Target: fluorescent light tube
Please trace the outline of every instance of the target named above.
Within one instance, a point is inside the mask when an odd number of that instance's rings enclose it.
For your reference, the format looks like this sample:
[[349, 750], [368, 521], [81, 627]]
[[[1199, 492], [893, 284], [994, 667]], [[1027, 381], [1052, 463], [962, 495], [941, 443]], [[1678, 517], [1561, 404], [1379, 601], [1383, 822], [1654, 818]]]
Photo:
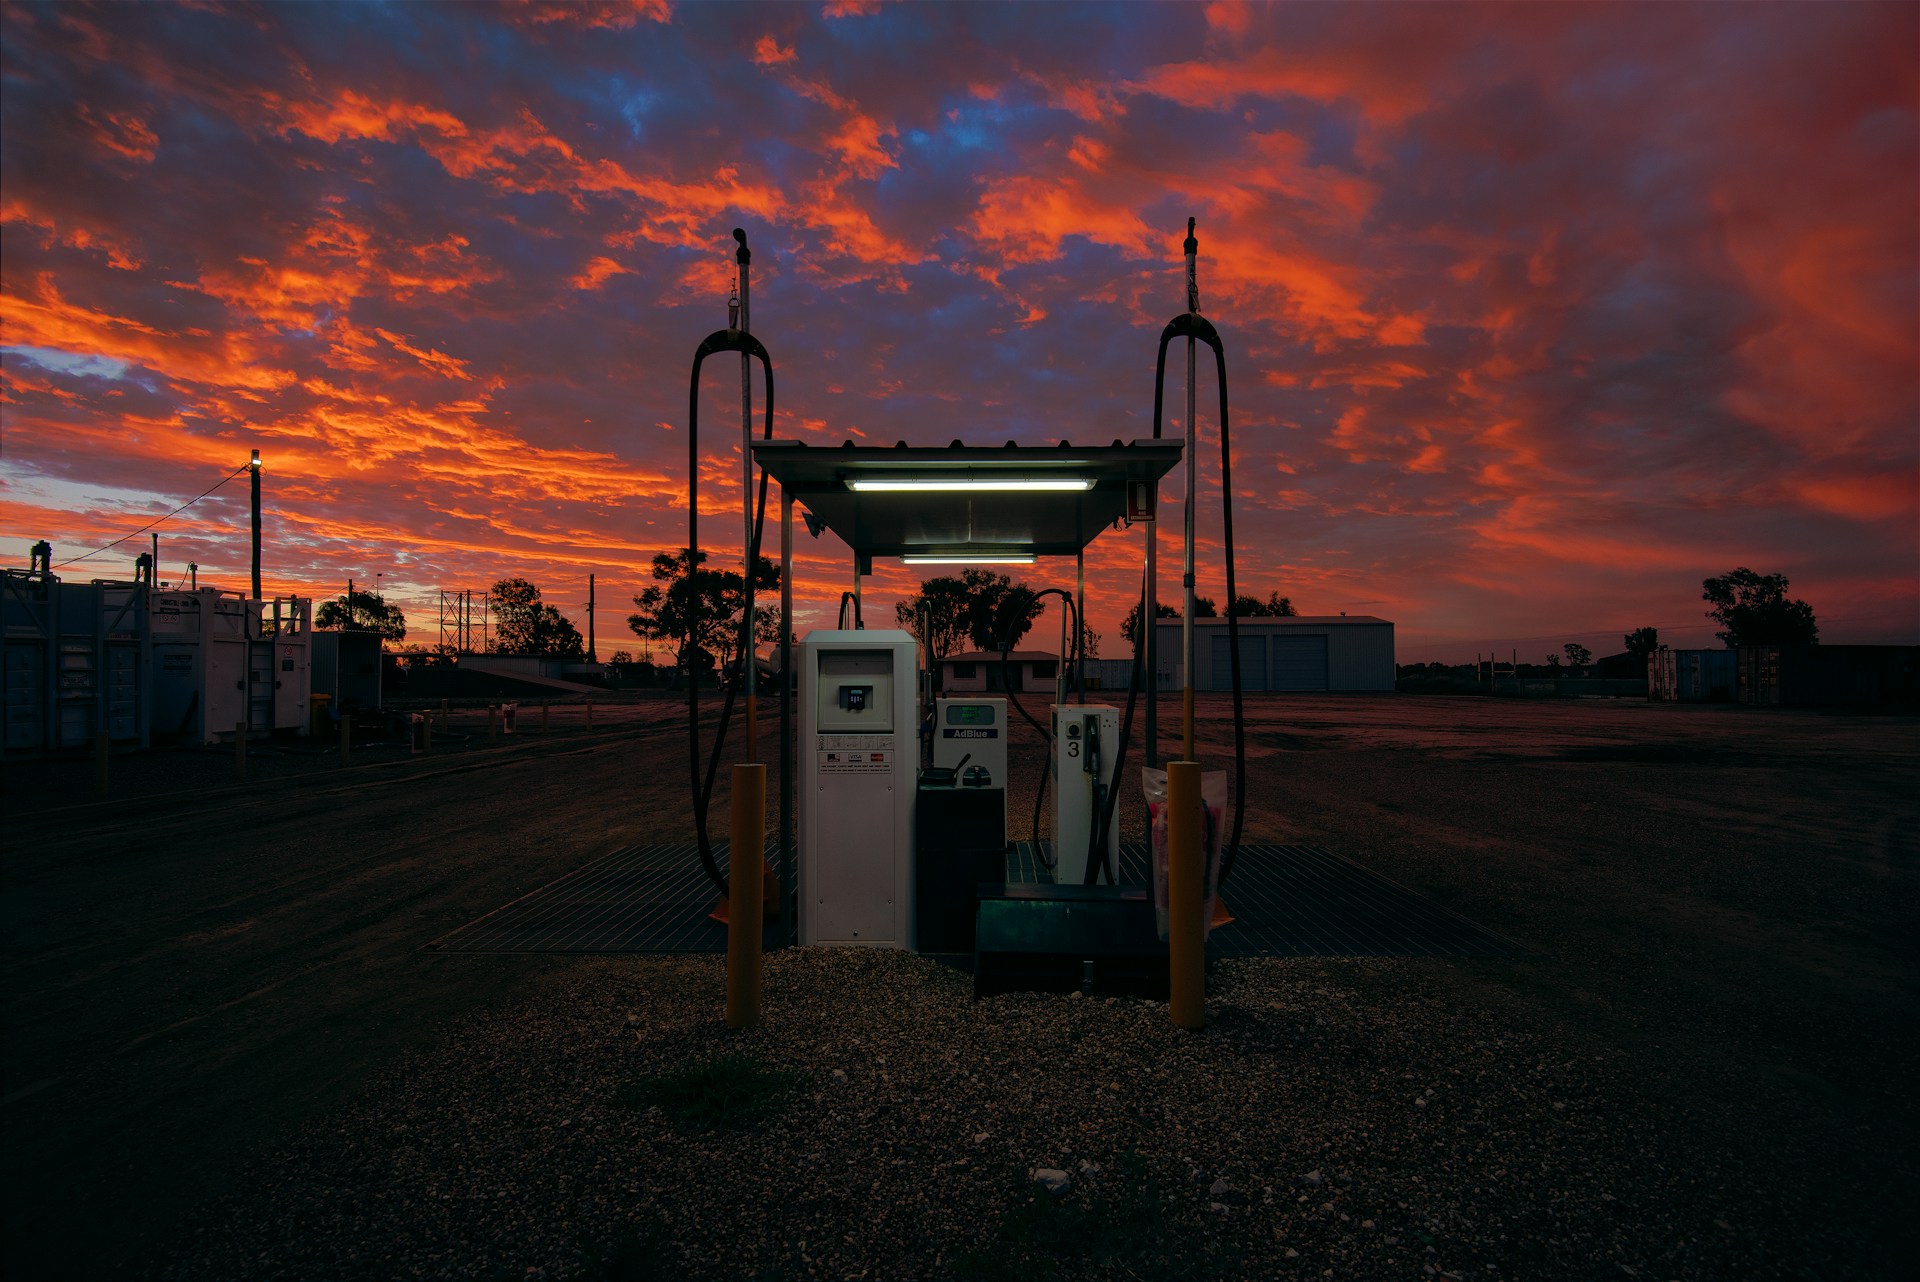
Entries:
[[1006, 492], [1084, 492], [1093, 488], [1094, 481], [1088, 478], [1006, 479], [970, 478], [938, 479], [897, 479], [855, 477], [846, 479], [847, 488], [857, 492], [959, 492], [963, 491]]
[[1034, 564], [1035, 554], [1004, 551], [982, 551], [977, 553], [955, 552], [931, 554], [905, 554], [901, 559], [904, 564], [916, 565], [971, 564]]

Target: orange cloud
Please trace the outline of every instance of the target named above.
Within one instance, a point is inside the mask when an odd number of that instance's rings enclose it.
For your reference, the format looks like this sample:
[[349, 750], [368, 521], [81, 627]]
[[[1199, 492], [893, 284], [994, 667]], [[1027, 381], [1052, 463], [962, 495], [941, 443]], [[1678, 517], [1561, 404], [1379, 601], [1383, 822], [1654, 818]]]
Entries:
[[570, 287], [579, 290], [596, 290], [608, 279], [617, 274], [631, 274], [631, 269], [606, 256], [596, 256], [588, 261], [583, 269], [569, 280]]
[[771, 34], [759, 37], [755, 44], [752, 59], [755, 64], [765, 67], [778, 65], [794, 61], [797, 55], [793, 47], [782, 47]]
[[103, 118], [96, 115], [84, 102], [79, 108], [80, 119], [91, 128], [95, 142], [117, 155], [147, 163], [152, 163], [159, 142], [158, 137], [140, 117], [125, 113], [106, 113]]
[[164, 375], [261, 391], [283, 387], [294, 381], [293, 373], [270, 366], [266, 354], [243, 336], [163, 330], [136, 319], [69, 302], [48, 275], [35, 280], [30, 294], [15, 288], [0, 294], [0, 328], [9, 343], [123, 361], [149, 368]]
[[536, 25], [561, 24], [590, 29], [624, 30], [633, 28], [642, 20], [665, 24], [672, 19], [672, 0], [515, 0], [513, 11], [517, 19]]
[[382, 329], [376, 329], [376, 333], [398, 351], [412, 357], [424, 367], [445, 377], [471, 381], [473, 376], [468, 371], [468, 362], [455, 359], [435, 349], [423, 349], [410, 345], [404, 337]]

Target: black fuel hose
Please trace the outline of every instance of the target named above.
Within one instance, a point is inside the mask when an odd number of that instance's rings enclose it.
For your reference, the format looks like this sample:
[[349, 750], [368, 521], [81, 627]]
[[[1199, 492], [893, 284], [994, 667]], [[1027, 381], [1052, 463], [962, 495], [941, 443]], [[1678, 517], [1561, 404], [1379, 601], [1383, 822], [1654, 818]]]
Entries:
[[[1236, 585], [1232, 531], [1232, 497], [1230, 483], [1230, 447], [1227, 382], [1223, 343], [1215, 327], [1195, 312], [1179, 314], [1168, 323], [1160, 338], [1156, 373], [1153, 423], [1155, 439], [1161, 436], [1166, 355], [1169, 343], [1176, 337], [1189, 337], [1209, 345], [1216, 358], [1223, 474], [1222, 489], [1231, 683], [1234, 704], [1235, 774], [1233, 793], [1233, 824], [1220, 866], [1219, 885], [1225, 885], [1238, 850], [1244, 820], [1246, 769], [1243, 692], [1237, 615], [1233, 609]], [[1142, 627], [1147, 626], [1147, 614], [1157, 612], [1157, 602], [1151, 610], [1142, 606]]]
[[[764, 371], [765, 393], [764, 439], [773, 440], [774, 380], [770, 358], [763, 344], [744, 331], [729, 329], [710, 334], [697, 349], [691, 369], [689, 405], [689, 434], [687, 632], [682, 645], [688, 672], [688, 731], [698, 853], [705, 873], [722, 895], [729, 894], [728, 879], [719, 869], [709, 841], [706, 819], [738, 687], [737, 680], [727, 688], [704, 785], [701, 778], [698, 712], [698, 683], [691, 664], [693, 611], [697, 601], [697, 577], [700, 559], [697, 498], [699, 454], [698, 408], [701, 367], [707, 356], [732, 350], [759, 359]], [[768, 492], [768, 476], [763, 470], [759, 484], [756, 511], [744, 571], [750, 577], [757, 567]], [[739, 662], [741, 673], [753, 673], [752, 643], [743, 643]]]
[[[1043, 759], [1045, 763], [1036, 795], [1032, 819], [1033, 843], [1036, 857], [1052, 871], [1057, 862], [1044, 856], [1040, 843], [1040, 817], [1044, 804], [1047, 776], [1051, 769], [1052, 733], [1026, 710], [1018, 698], [1009, 658], [1014, 641], [1012, 633], [1013, 620], [1010, 616], [1004, 631], [998, 659], [1003, 675], [1003, 686], [1010, 702], [1023, 719], [1041, 735], [1044, 747]], [[1050, 595], [1058, 595], [1065, 603], [1076, 640], [1070, 648], [1074, 663], [1078, 664], [1083, 642], [1076, 604], [1072, 596], [1063, 589], [1049, 588], [1032, 594], [1036, 602]]]
[[[1116, 819], [1122, 789], [1127, 745], [1130, 741], [1136, 707], [1141, 688], [1146, 634], [1144, 626], [1136, 626], [1127, 700], [1121, 723], [1113, 773], [1114, 785], [1109, 792], [1093, 838], [1095, 856], [1089, 859], [1087, 872], [1083, 882], [1094, 885], [1096, 873], [1101, 870], [1107, 871], [1110, 884], [1118, 884], [1118, 870], [1110, 867], [1107, 861], [1108, 836]], [[1143, 571], [1140, 598], [1142, 605], [1139, 620], [1146, 620], [1146, 579]]]

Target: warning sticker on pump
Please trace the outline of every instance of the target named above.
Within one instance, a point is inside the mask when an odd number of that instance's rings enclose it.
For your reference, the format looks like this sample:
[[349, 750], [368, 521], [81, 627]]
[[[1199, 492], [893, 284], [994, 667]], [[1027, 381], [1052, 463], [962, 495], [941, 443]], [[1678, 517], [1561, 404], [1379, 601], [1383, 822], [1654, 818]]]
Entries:
[[891, 753], [884, 751], [820, 751], [818, 755], [818, 769], [820, 773], [872, 773], [884, 774], [892, 772]]
[[1000, 737], [999, 729], [967, 728], [943, 728], [942, 737], [946, 739], [975, 740], [985, 740], [996, 739]]

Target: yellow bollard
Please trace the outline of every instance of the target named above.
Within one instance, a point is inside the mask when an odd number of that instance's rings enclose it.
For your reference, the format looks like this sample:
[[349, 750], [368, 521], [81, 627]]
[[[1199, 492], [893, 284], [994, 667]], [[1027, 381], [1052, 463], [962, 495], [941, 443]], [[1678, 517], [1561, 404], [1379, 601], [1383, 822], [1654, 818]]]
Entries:
[[340, 729], [339, 738], [340, 761], [343, 766], [351, 763], [351, 718], [343, 713], [339, 725]]
[[1195, 761], [1175, 761], [1167, 763], [1168, 813], [1168, 901], [1169, 911], [1170, 1015], [1176, 1026], [1196, 1030], [1205, 1027], [1204, 974], [1204, 858], [1202, 829], [1201, 768]]
[[763, 764], [735, 764], [732, 769], [730, 841], [726, 1024], [736, 1030], [760, 1025], [766, 772]]
[[433, 723], [430, 711], [422, 720], [422, 755], [430, 755], [432, 748], [432, 742]]
[[95, 738], [95, 784], [94, 793], [96, 798], [103, 799], [109, 795], [110, 736], [106, 730], [97, 731]]
[[246, 722], [238, 722], [235, 729], [236, 756], [234, 766], [234, 779], [241, 782], [246, 778], [247, 736], [248, 727]]

